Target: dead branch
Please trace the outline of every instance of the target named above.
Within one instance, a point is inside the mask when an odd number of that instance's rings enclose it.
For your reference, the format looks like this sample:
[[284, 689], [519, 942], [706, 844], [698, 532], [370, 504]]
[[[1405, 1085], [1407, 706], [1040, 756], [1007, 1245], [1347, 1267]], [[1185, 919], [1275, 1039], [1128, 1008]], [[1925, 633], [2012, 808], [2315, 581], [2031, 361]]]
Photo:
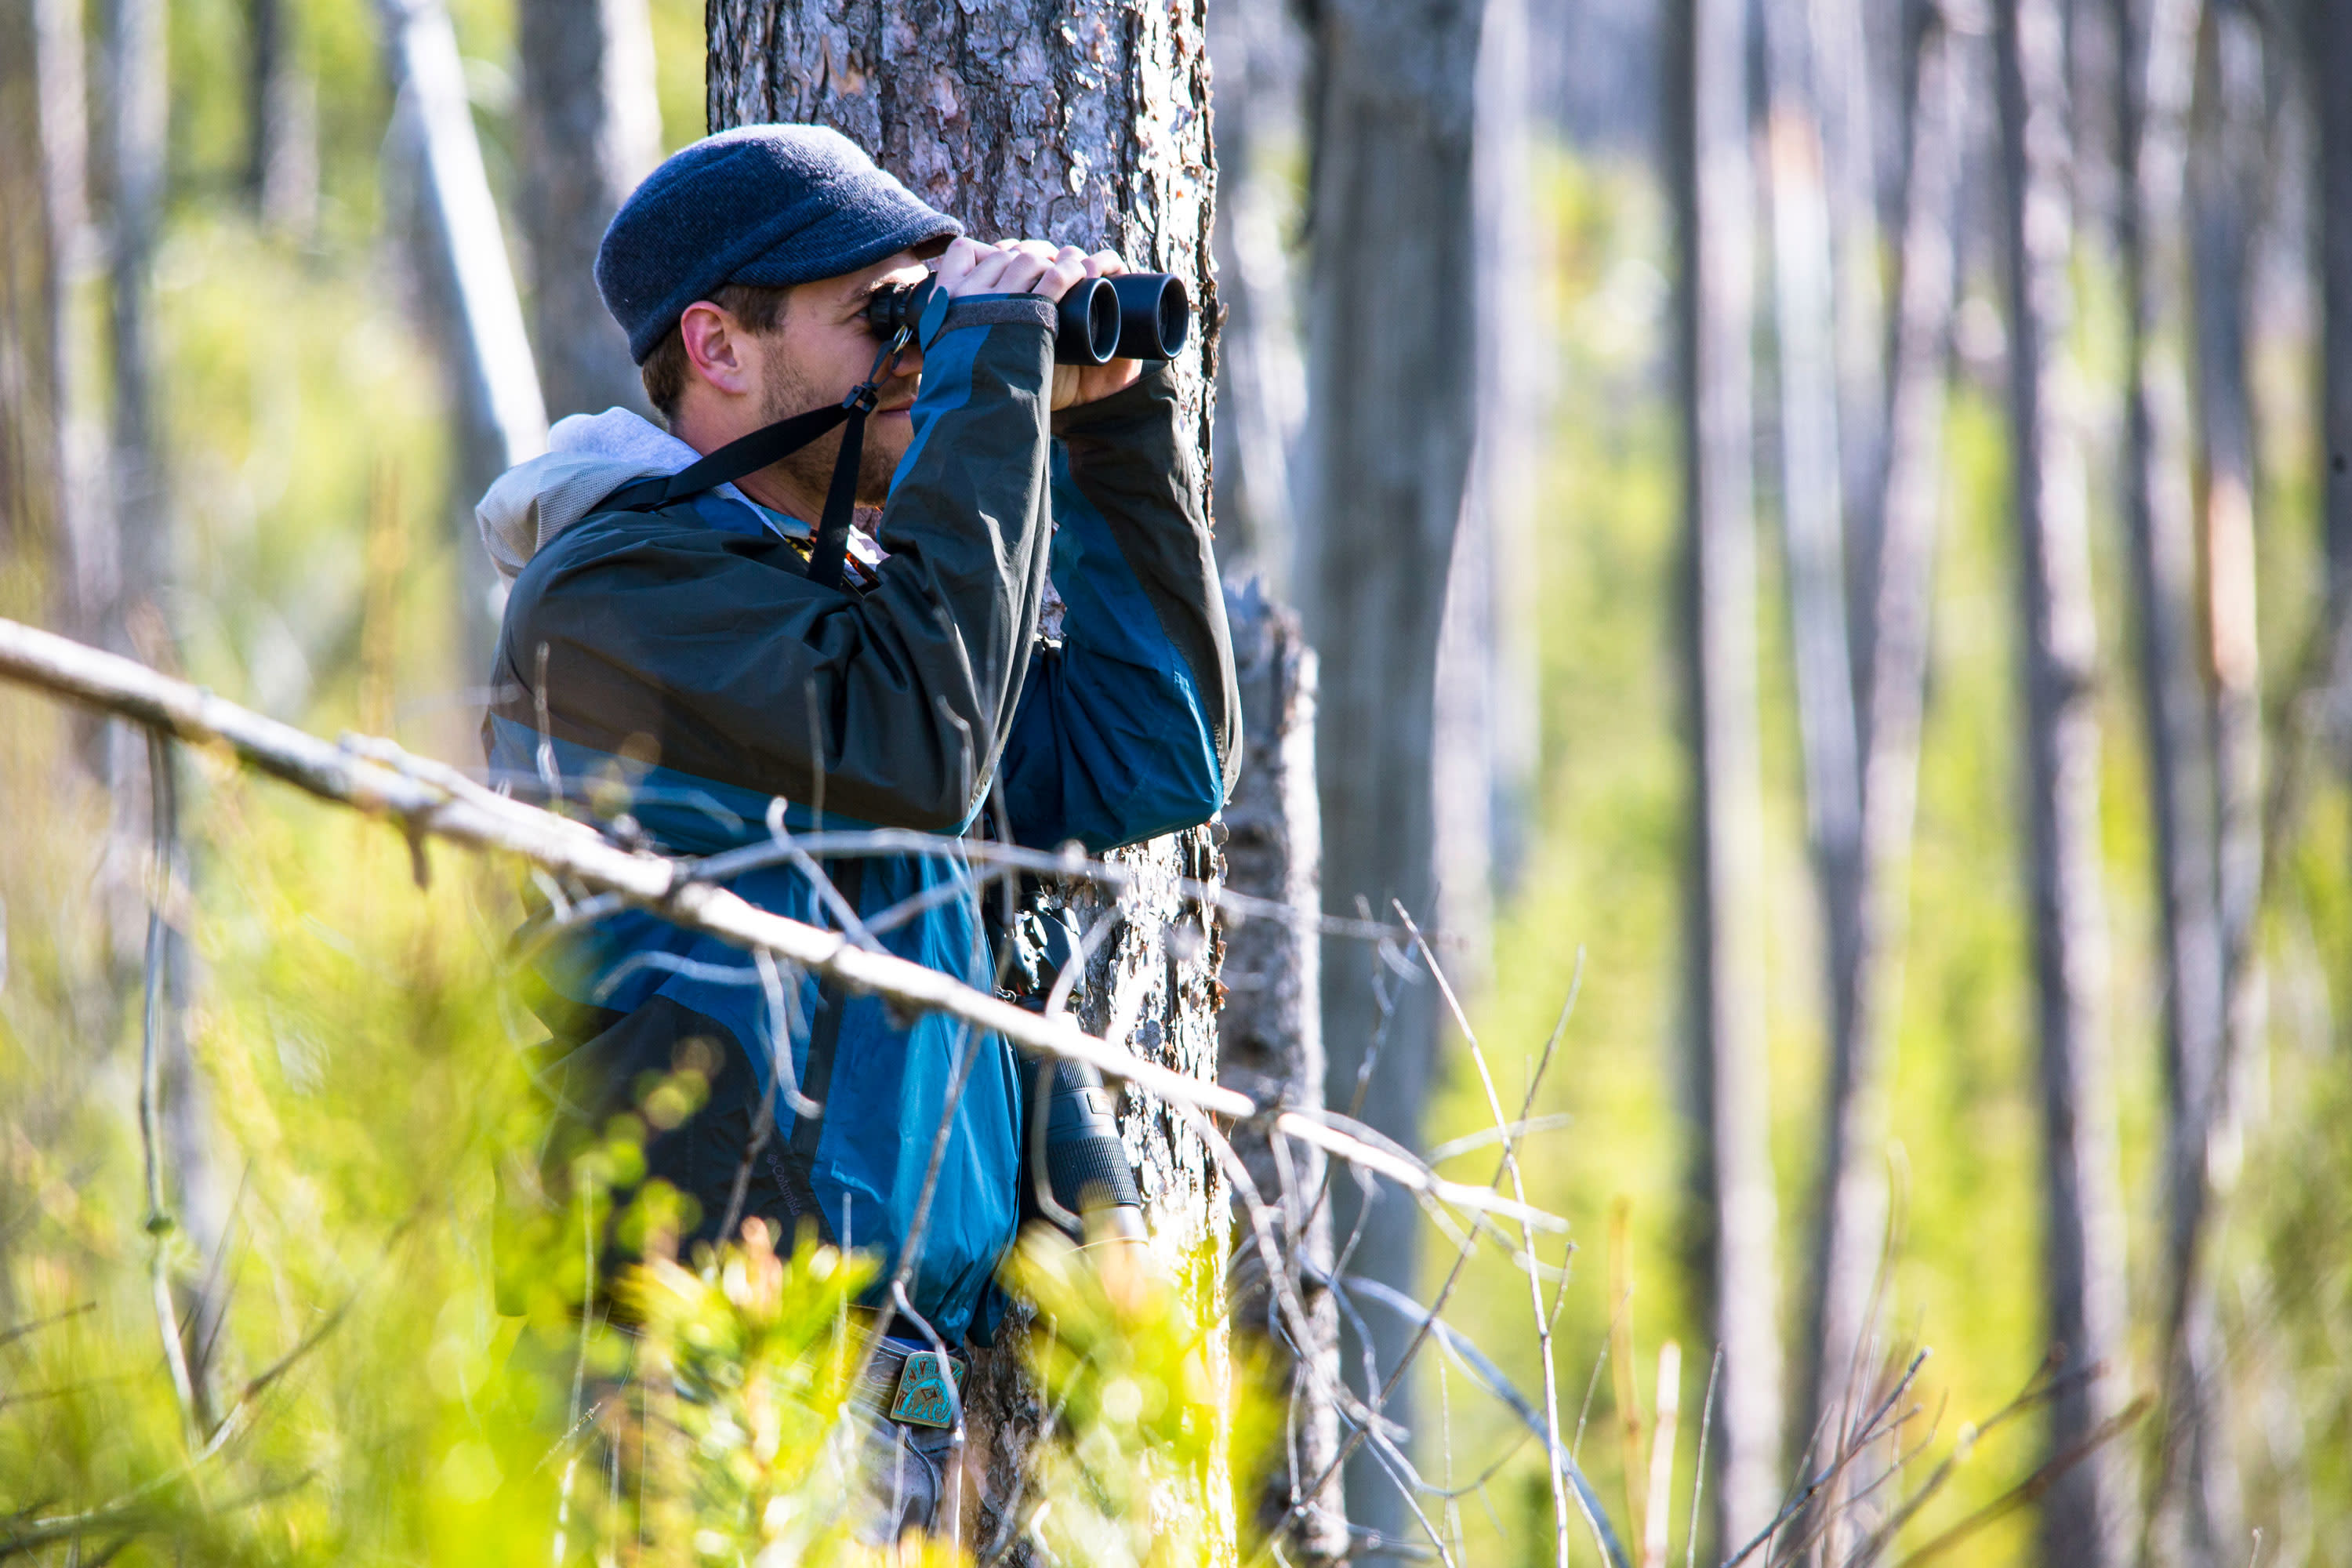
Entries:
[[1347, 1118], [1262, 1107], [1236, 1090], [1197, 1080], [1082, 1032], [1073, 1018], [1034, 1014], [908, 960], [860, 948], [849, 937], [773, 914], [699, 879], [694, 864], [612, 845], [589, 826], [475, 788], [456, 788], [429, 764], [394, 766], [383, 761], [392, 742], [377, 740], [332, 744], [131, 660], [17, 622], [0, 619], [0, 677], [146, 725], [191, 745], [227, 751], [247, 764], [316, 796], [393, 819], [412, 840], [430, 836], [476, 850], [515, 855], [546, 872], [746, 949], [759, 950], [912, 1012], [949, 1014], [1034, 1053], [1087, 1064], [1165, 1101], [1238, 1121], [1270, 1117], [1275, 1130], [1436, 1201], [1559, 1233], [1565, 1221], [1491, 1192], [1444, 1179], [1411, 1156], [1372, 1145]]

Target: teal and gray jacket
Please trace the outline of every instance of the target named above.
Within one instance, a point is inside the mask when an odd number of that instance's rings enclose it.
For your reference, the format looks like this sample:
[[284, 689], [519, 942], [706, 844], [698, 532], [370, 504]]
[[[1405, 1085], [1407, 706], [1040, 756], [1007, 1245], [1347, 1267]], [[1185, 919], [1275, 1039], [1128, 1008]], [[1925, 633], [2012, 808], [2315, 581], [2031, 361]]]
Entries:
[[[701, 857], [772, 841], [771, 813], [795, 832], [885, 826], [965, 836], [985, 813], [1023, 846], [1101, 850], [1204, 822], [1222, 805], [1240, 754], [1240, 708], [1191, 426], [1163, 370], [1116, 395], [1051, 416], [1051, 307], [1024, 298], [961, 303], [927, 351], [909, 446], [872, 540], [855, 551], [847, 585], [821, 588], [804, 576], [808, 527], [753, 505], [730, 487], [644, 511], [604, 505], [635, 479], [682, 468], [694, 453], [625, 412], [564, 422], [549, 455], [509, 472], [481, 503], [484, 539], [514, 579], [497, 653], [484, 739], [494, 780], [614, 823], [624, 814], [664, 853]], [[534, 960], [535, 1007], [551, 1031], [540, 1080], [562, 1120], [592, 1126], [680, 1067], [702, 1072], [709, 1091], [698, 1114], [649, 1140], [647, 1166], [699, 1205], [701, 1239], [715, 1236], [751, 1144], [761, 1141], [741, 1210], [885, 1256], [885, 1279], [898, 1262], [943, 1118], [950, 1131], [909, 1291], [914, 1309], [951, 1342], [993, 1326], [990, 1281], [1023, 1213], [1026, 1076], [1005, 1042], [941, 1016], [896, 1018], [878, 998], [851, 997], [825, 1027], [814, 978], [769, 992], [745, 952], [633, 910], [569, 929]], [[996, 984], [977, 877], [961, 849], [867, 858], [846, 881], [884, 948], [985, 990]], [[801, 870], [773, 863], [726, 884], [758, 907], [838, 930]], [[1065, 1150], [1060, 1169], [1132, 1198], [1132, 1177], [1114, 1140], [1108, 1150]], [[822, 1115], [797, 1118], [780, 1091], [765, 1141], [753, 1136], [778, 1068], [778, 1088], [822, 1103]], [[1061, 601], [1058, 637], [1040, 633], [1049, 578]], [[960, 1099], [949, 1103], [959, 1062], [975, 1052]]]

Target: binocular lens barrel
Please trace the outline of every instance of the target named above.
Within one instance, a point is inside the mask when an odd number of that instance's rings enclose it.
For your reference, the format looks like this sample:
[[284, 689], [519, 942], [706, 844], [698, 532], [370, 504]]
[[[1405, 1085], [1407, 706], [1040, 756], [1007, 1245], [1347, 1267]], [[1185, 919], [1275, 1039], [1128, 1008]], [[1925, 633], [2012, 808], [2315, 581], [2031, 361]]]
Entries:
[[1142, 360], [1169, 360], [1181, 353], [1189, 341], [1192, 310], [1184, 282], [1171, 274], [1139, 273], [1117, 276], [1107, 280], [1118, 300], [1121, 321], [1115, 357]]
[[1055, 360], [1058, 364], [1099, 365], [1114, 358], [1122, 337], [1121, 303], [1108, 279], [1083, 279], [1065, 294], [1058, 304]]
[[[1192, 308], [1183, 281], [1170, 274], [1143, 273], [1080, 280], [1057, 305], [1055, 360], [1059, 363], [1097, 366], [1116, 358], [1161, 360], [1173, 359], [1189, 343]], [[917, 285], [893, 285], [877, 291], [867, 306], [866, 318], [876, 334], [886, 339], [903, 328], [911, 331], [920, 322], [937, 283], [929, 277]]]

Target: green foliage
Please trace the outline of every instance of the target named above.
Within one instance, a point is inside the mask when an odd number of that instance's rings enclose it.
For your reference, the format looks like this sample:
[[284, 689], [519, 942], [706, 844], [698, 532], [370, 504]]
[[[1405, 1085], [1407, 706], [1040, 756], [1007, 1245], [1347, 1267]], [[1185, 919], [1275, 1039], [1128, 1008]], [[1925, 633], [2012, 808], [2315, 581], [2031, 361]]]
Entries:
[[1211, 1561], [1214, 1543], [1233, 1537], [1233, 1500], [1202, 1491], [1222, 1449], [1232, 1453], [1236, 1481], [1253, 1472], [1268, 1434], [1262, 1403], [1227, 1359], [1227, 1336], [1213, 1325], [1198, 1324], [1179, 1291], [1135, 1245], [1114, 1242], [1078, 1249], [1055, 1230], [1033, 1226], [1004, 1270], [1007, 1283], [1039, 1307], [1030, 1362], [1055, 1419], [1036, 1454], [1035, 1504], [1024, 1528], [1062, 1562], [1170, 1568]]
[[[527, 1281], [522, 1320], [492, 1310], [492, 1166], [544, 1136], [520, 1058], [499, 952], [511, 910], [491, 869], [437, 856], [429, 889], [414, 886], [406, 846], [382, 828], [201, 761], [191, 813], [205, 824], [194, 889], [173, 906], [201, 952], [204, 978], [187, 1028], [209, 1115], [200, 1161], [163, 1140], [174, 1226], [157, 1237], [180, 1317], [208, 1302], [217, 1326], [194, 1328], [200, 1400], [184, 1420], [161, 1358], [131, 1110], [136, 1044], [79, 1031], [59, 983], [71, 967], [48, 945], [75, 923], [27, 928], [0, 1005], [0, 1094], [10, 1107], [0, 1193], [0, 1552], [60, 1563], [124, 1542], [124, 1560], [225, 1563], [574, 1561], [864, 1564], [883, 1560], [858, 1534], [866, 1428], [846, 1395], [868, 1340], [856, 1301], [876, 1265], [803, 1238], [783, 1257], [756, 1222], [741, 1245], [676, 1260], [681, 1200], [642, 1179], [644, 1131], [682, 1117], [701, 1093], [691, 1070], [646, 1085], [638, 1107], [569, 1155], [561, 1204], [499, 1236], [498, 1265]], [[1026, 1527], [1072, 1561], [1187, 1563], [1231, 1527], [1230, 1500], [1201, 1491], [1232, 1439], [1237, 1379], [1219, 1334], [1197, 1325], [1177, 1285], [1122, 1249], [1080, 1251], [1044, 1233], [1027, 1238], [1007, 1278], [1040, 1304], [1033, 1364], [1058, 1419], [1041, 1452]], [[618, 1210], [617, 1231], [650, 1258], [620, 1277], [611, 1294], [634, 1331], [581, 1324], [589, 1240]], [[41, 908], [42, 878], [70, 864], [29, 854], [0, 868], [0, 894], [13, 911]], [[34, 735], [63, 736], [58, 716], [9, 698], [10, 715]], [[899, 1561], [950, 1562], [952, 1543], [934, 1542]]]

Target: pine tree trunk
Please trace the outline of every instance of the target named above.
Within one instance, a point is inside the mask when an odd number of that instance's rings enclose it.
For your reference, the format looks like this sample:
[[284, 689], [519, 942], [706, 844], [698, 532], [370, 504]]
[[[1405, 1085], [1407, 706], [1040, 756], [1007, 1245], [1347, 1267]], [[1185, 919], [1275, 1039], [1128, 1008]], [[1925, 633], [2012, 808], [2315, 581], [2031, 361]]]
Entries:
[[152, 363], [152, 271], [163, 207], [167, 103], [164, 14], [162, 0], [106, 0], [106, 109], [101, 118], [110, 203], [107, 230], [111, 401], [110, 467], [112, 478], [114, 570], [104, 589], [100, 623], [110, 650], [132, 652], [128, 619], [142, 606], [152, 615], [171, 569], [170, 496], [165, 489]]
[[[1476, 392], [1476, 286], [1472, 155], [1481, 0], [1400, 7], [1368, 0], [1321, 0], [1313, 13], [1311, 232], [1316, 237], [1308, 293], [1309, 406], [1298, 591], [1308, 637], [1322, 661], [1317, 765], [1324, 832], [1324, 906], [1337, 914], [1386, 913], [1392, 898], [1426, 920], [1433, 893], [1433, 740], [1435, 667], [1447, 578], [1471, 457]], [[1327, 1100], [1409, 1147], [1419, 1146], [1423, 1111], [1434, 1087], [1436, 1003], [1432, 984], [1400, 984], [1368, 942], [1328, 942], [1322, 968]], [[1357, 1238], [1350, 1270], [1412, 1295], [1416, 1289], [1421, 1213], [1405, 1194], [1383, 1187], [1369, 1204], [1352, 1180], [1333, 1184], [1334, 1233]], [[1348, 1475], [1349, 1518], [1391, 1539], [1405, 1531], [1405, 1500], [1367, 1448], [1360, 1448]], [[1386, 1382], [1410, 1332], [1401, 1317], [1381, 1313], [1370, 1325], [1378, 1381]], [[1409, 1386], [1402, 1384], [1386, 1414], [1412, 1428]], [[1350, 1383], [1363, 1378], [1361, 1356], [1345, 1355]]]
[[[1880, 542], [1889, 430], [1887, 327], [1878, 201], [1878, 107], [1884, 92], [1874, 68], [1864, 0], [1809, 0], [1811, 47], [1811, 91], [1823, 150], [1823, 175], [1837, 287], [1832, 323], [1845, 546], [1855, 636], [1854, 677], [1857, 708], [1867, 685], [1871, 599]], [[1912, 42], [1913, 5], [1887, 6], [1904, 44]]]
[[249, 0], [247, 10], [247, 156], [244, 178], [247, 198], [256, 215], [273, 228], [306, 238], [316, 217], [318, 173], [315, 86], [297, 64], [295, 54], [296, 7], [287, 0]]
[[524, 0], [519, 8], [523, 168], [520, 215], [532, 276], [532, 315], [541, 386], [550, 417], [623, 406], [651, 415], [624, 334], [603, 306], [593, 273], [603, 232], [621, 202], [660, 159], [661, 133], [649, 14], [645, 0]]
[[[2073, 318], [2069, 121], [2062, 13], [2056, 0], [1999, 0], [1995, 27], [2010, 318], [2011, 435], [2020, 574], [2033, 942], [2045, 1162], [2045, 1332], [2071, 1367], [2100, 1370], [2071, 1385], [2053, 1403], [2048, 1435], [2053, 1455], [2074, 1449], [2118, 1406], [2126, 1348], [2122, 1209], [2105, 1005], [2107, 935], [2099, 838], [2100, 733], [2095, 702], [2098, 659], [2084, 478], [2067, 342]], [[2129, 1508], [2122, 1450], [2107, 1443], [2065, 1472], [2044, 1497], [2042, 1523], [2043, 1560], [2096, 1568], [2123, 1561]]]
[[1751, 387], [1753, 220], [1746, 67], [1748, 39], [1745, 0], [1682, 0], [1676, 8], [1668, 97], [1678, 245], [1687, 544], [1693, 877], [1689, 906], [1695, 1105], [1694, 1238], [1710, 1325], [1725, 1358], [1711, 1489], [1717, 1541], [1727, 1551], [1758, 1532], [1777, 1509], [1782, 1412], [1765, 1046], [1761, 791], [1758, 741], [1757, 544], [1753, 510]]
[[2166, 1348], [2187, 1364], [2166, 1367], [2171, 1403], [2151, 1506], [2158, 1524], [2157, 1539], [2170, 1561], [2210, 1561], [2218, 1542], [2189, 1542], [2210, 1523], [2204, 1508], [2181, 1509], [2210, 1495], [2206, 1481], [2220, 1461], [2209, 1394], [2216, 1383], [2210, 1297], [2191, 1291], [2191, 1247], [2205, 1206], [2207, 1108], [2218, 1089], [2227, 1008], [2213, 739], [2199, 629], [2199, 542], [2191, 489], [2193, 453], [2182, 342], [2191, 329], [2182, 226], [2189, 102], [2201, 7], [2195, 0], [2159, 0], [2146, 8], [2116, 0], [2114, 16], [2122, 45], [2118, 111], [2125, 171], [2117, 224], [2132, 312], [2128, 323], [2126, 500], [2156, 834], [2158, 908], [2167, 983], [2163, 1022], [2166, 1098], [2165, 1211], [2168, 1219], [2163, 1292], [2169, 1321], [2194, 1323]]
[[65, 513], [73, 493], [67, 478], [71, 366], [66, 342], [69, 279], [83, 224], [83, 151], [79, 10], [47, 0], [0, 13], [0, 140], [35, 155], [7, 159], [0, 174], [0, 556], [35, 595], [56, 592], [53, 567], [70, 559], [65, 548], [71, 532]]
[[2344, 89], [2352, 78], [2352, 8], [2336, 0], [2307, 0], [2307, 53], [2311, 101], [2318, 147], [2317, 181], [2310, 200], [2319, 235], [2321, 410], [2322, 520], [2331, 591], [2337, 609], [2352, 602], [2352, 93]]
[[[1208, 324], [1217, 319], [1209, 254], [1213, 179], [1203, 17], [1198, 5], [1136, 11], [1102, 0], [1039, 0], [1029, 7], [944, 5], [929, 0], [716, 0], [709, 8], [709, 122], [714, 130], [759, 121], [823, 121], [843, 131], [931, 205], [957, 216], [982, 239], [1028, 236], [1119, 251], [1132, 266], [1182, 275]], [[1085, 1026], [1199, 1078], [1216, 1074], [1215, 990], [1221, 937], [1202, 908], [1178, 892], [1179, 878], [1216, 879], [1219, 856], [1207, 828], [1119, 852], [1138, 879], [1117, 904], [1118, 924], [1090, 965]], [[1158, 1251], [1177, 1271], [1204, 1320], [1223, 1323], [1226, 1189], [1204, 1146], [1159, 1103], [1129, 1095], [1119, 1113]], [[992, 1500], [1009, 1495], [1042, 1415], [1008, 1334], [976, 1360], [968, 1408]], [[1211, 407], [1205, 348], [1177, 362], [1181, 387], [1206, 451]], [[1086, 925], [1115, 912], [1097, 897], [1075, 900]], [[1205, 1477], [1205, 1497], [1230, 1498], [1228, 1479]], [[984, 1508], [983, 1540], [1000, 1522]]]
[[483, 165], [453, 27], [442, 0], [377, 0], [390, 73], [398, 96], [396, 136], [413, 174], [416, 241], [425, 310], [451, 384], [458, 447], [452, 480], [451, 522], [458, 592], [458, 676], [468, 682], [486, 677], [501, 616], [503, 590], [473, 521], [473, 504], [499, 474], [545, 449], [547, 414], [499, 216]]
[[1213, 236], [1219, 296], [1226, 311], [1218, 337], [1213, 477], [1222, 563], [1230, 580], [1255, 573], [1276, 600], [1288, 602], [1297, 531], [1294, 465], [1305, 410], [1306, 390], [1288, 247], [1300, 219], [1282, 165], [1301, 137], [1303, 42], [1286, 5], [1228, 4], [1209, 8], [1219, 205]]
[[2246, 1500], [2233, 1432], [2235, 1405], [2209, 1252], [2236, 1138], [2233, 1088], [2239, 1070], [2259, 1047], [2267, 1006], [2258, 944], [2263, 850], [2262, 679], [2256, 624], [2254, 437], [2248, 360], [2249, 262], [2260, 193], [2267, 180], [2264, 45], [2257, 20], [2236, 6], [2211, 6], [2200, 33], [2189, 190], [2198, 394], [2197, 432], [2203, 471], [2202, 648], [2215, 804], [2215, 900], [2221, 973], [2217, 1058], [2170, 1155], [2186, 1213], [2175, 1213], [2166, 1372], [2171, 1413], [2158, 1505], [2179, 1500], [2179, 1562], [2226, 1562], [2245, 1532]]
[[[1318, 1202], [1328, 1163], [1320, 1152], [1292, 1142], [1279, 1156], [1270, 1139], [1255, 1130], [1236, 1130], [1235, 1143], [1263, 1199], [1276, 1208], [1291, 1268], [1291, 1286], [1307, 1310], [1315, 1338], [1295, 1348], [1290, 1330], [1276, 1323], [1262, 1258], [1245, 1245], [1239, 1250], [1232, 1289], [1235, 1328], [1267, 1362], [1270, 1395], [1283, 1401], [1283, 1433], [1257, 1496], [1259, 1528], [1271, 1531], [1302, 1502], [1311, 1508], [1284, 1541], [1291, 1562], [1335, 1563], [1347, 1550], [1346, 1516], [1337, 1478], [1312, 1499], [1303, 1492], [1328, 1470], [1341, 1439], [1335, 1387], [1339, 1373], [1338, 1307], [1326, 1284], [1334, 1255], [1328, 1205]], [[1320, 838], [1314, 768], [1317, 663], [1293, 613], [1269, 601], [1255, 583], [1228, 595], [1247, 748], [1240, 780], [1226, 810], [1225, 875], [1232, 890], [1276, 901], [1308, 916], [1319, 911]], [[1219, 1080], [1266, 1103], [1321, 1106], [1325, 1065], [1319, 1011], [1319, 939], [1313, 930], [1255, 917], [1229, 928], [1222, 976], [1228, 996], [1219, 1021]]]
[[1477, 264], [1477, 431], [1453, 557], [1438, 657], [1433, 779], [1439, 921], [1454, 944], [1449, 949], [1456, 987], [1482, 993], [1492, 980], [1492, 934], [1496, 901], [1514, 883], [1520, 858], [1523, 805], [1535, 771], [1539, 737], [1532, 626], [1537, 588], [1532, 534], [1539, 387], [1532, 355], [1540, 332], [1545, 291], [1529, 284], [1537, 275], [1529, 199], [1528, 37], [1526, 0], [1487, 0], [1480, 38], [1473, 182]]
[[[1846, 521], [1835, 304], [1847, 282], [1833, 241], [1822, 121], [1815, 87], [1826, 63], [1806, 0], [1772, 0], [1763, 8], [1769, 102], [1766, 132], [1779, 388], [1782, 525], [1809, 845], [1826, 939], [1826, 989], [1832, 1060], [1851, 1056], [1862, 919], [1863, 798], [1854, 661], [1848, 637]], [[1821, 1500], [1828, 1556], [1838, 1555], [1857, 1521], [1844, 1506], [1848, 1487], [1867, 1484], [1867, 1476], [1852, 1473]], [[1843, 1381], [1852, 1362], [1855, 1323], [1839, 1323], [1845, 1342], [1830, 1361]], [[1821, 1448], [1836, 1451], [1841, 1424], [1834, 1419], [1821, 1439]], [[1832, 1088], [1851, 1091], [1852, 1078], [1832, 1066]], [[1827, 1462], [1818, 1449], [1807, 1466]]]
[[1887, 458], [1866, 642], [1872, 650], [1863, 703], [1862, 837], [1855, 891], [1858, 914], [1851, 972], [1852, 998], [1837, 1014], [1823, 1121], [1826, 1138], [1809, 1323], [1808, 1407], [1800, 1431], [1811, 1433], [1826, 1417], [1833, 1430], [1855, 1419], [1853, 1382], [1870, 1386], [1874, 1359], [1865, 1349], [1872, 1288], [1881, 1260], [1888, 1201], [1881, 1151], [1885, 1131], [1885, 1086], [1893, 1054], [1909, 921], [1909, 880], [1942, 471], [1942, 431], [1958, 268], [1957, 213], [1972, 52], [1937, 20], [1921, 37], [1911, 128]]
[[34, 0], [32, 56], [37, 94], [45, 256], [43, 274], [47, 396], [51, 413], [51, 456], [57, 495], [53, 521], [58, 578], [49, 588], [60, 625], [84, 641], [98, 641], [100, 603], [110, 591], [112, 517], [101, 447], [74, 326], [74, 305], [95, 247], [89, 204], [89, 112], [87, 52], [81, 6], [73, 0]]

